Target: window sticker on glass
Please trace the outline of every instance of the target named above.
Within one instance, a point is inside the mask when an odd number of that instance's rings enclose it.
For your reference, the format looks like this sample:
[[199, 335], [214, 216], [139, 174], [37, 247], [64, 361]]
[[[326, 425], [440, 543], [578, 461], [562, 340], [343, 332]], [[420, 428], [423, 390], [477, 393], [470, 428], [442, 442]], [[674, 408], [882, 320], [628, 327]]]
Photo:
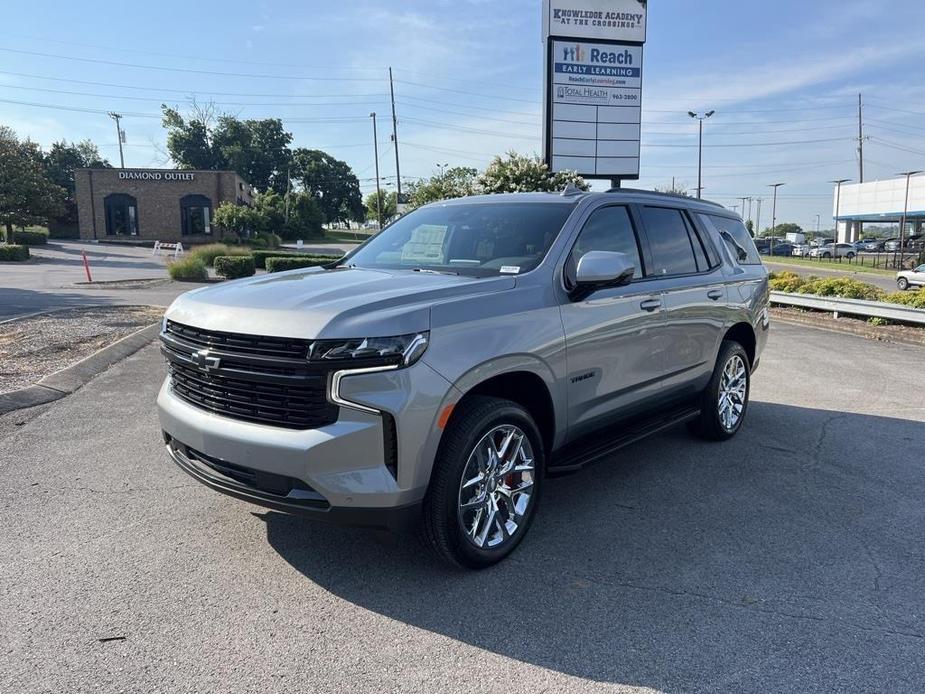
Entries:
[[520, 266], [512, 266], [504, 265], [506, 266], [501, 266], [500, 271], [501, 274], [519, 274], [520, 270]]
[[447, 226], [429, 225], [421, 225], [412, 232], [409, 240], [402, 249], [401, 256], [401, 263], [439, 264], [443, 264], [444, 249], [444, 242], [447, 231]]

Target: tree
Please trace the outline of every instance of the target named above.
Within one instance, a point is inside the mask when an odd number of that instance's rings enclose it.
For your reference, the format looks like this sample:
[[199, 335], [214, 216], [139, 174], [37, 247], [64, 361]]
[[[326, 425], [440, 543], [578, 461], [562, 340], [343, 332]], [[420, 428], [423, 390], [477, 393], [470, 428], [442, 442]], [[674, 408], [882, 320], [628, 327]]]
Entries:
[[686, 188], [679, 184], [672, 183], [671, 185], [659, 186], [655, 186], [654, 189], [656, 192], [687, 197], [691, 197]]
[[365, 199], [365, 203], [367, 214], [367, 220], [378, 220], [378, 213], [377, 200], [381, 192], [382, 204], [381, 212], [383, 222], [397, 213], [397, 193], [394, 191], [380, 191], [380, 193], [374, 192], [370, 193]]
[[28, 140], [20, 141], [12, 130], [0, 125], [0, 222], [5, 228], [7, 241], [11, 241], [13, 227], [47, 223], [49, 219], [61, 214], [64, 210], [63, 201], [67, 194], [66, 190], [50, 181], [45, 175], [41, 151], [36, 144]]
[[763, 236], [778, 236], [782, 237], [789, 233], [802, 233], [803, 229], [800, 225], [793, 223], [782, 223], [777, 225], [773, 229], [769, 227], [765, 229], [762, 233]]
[[411, 207], [417, 207], [434, 201], [462, 197], [475, 194], [478, 173], [475, 168], [465, 167], [454, 167], [428, 179], [421, 179], [408, 185], [408, 190]]
[[361, 221], [365, 218], [365, 209], [358, 179], [349, 165], [320, 150], [299, 148], [292, 151], [291, 174], [292, 180], [298, 183], [303, 191], [311, 193], [315, 196], [328, 223], [334, 222]]
[[212, 170], [229, 169], [235, 171], [259, 190], [274, 190], [281, 193], [286, 191], [291, 155], [288, 145], [292, 142], [292, 135], [284, 130], [280, 119], [241, 120], [229, 115], [220, 115], [213, 121], [214, 114], [211, 107], [194, 105], [194, 113], [186, 119], [175, 109], [162, 105], [163, 116], [162, 123], [167, 130], [167, 147], [174, 162], [179, 168]]
[[223, 229], [245, 236], [262, 229], [264, 220], [258, 210], [254, 208], [225, 201], [215, 211], [213, 220], [215, 225]]
[[75, 196], [75, 170], [79, 168], [111, 168], [110, 162], [102, 157], [96, 145], [87, 139], [77, 143], [70, 143], [63, 141], [53, 143], [50, 149], [43, 157], [43, 165], [46, 177], [53, 183], [67, 191], [63, 200], [64, 212], [53, 220], [59, 223], [72, 225], [77, 223], [77, 206]]
[[584, 191], [590, 187], [581, 176], [572, 171], [551, 172], [548, 167], [539, 157], [522, 155], [509, 151], [505, 157], [496, 156], [477, 180], [481, 192], [488, 193], [521, 192], [543, 191], [548, 192], [561, 192], [569, 182]]

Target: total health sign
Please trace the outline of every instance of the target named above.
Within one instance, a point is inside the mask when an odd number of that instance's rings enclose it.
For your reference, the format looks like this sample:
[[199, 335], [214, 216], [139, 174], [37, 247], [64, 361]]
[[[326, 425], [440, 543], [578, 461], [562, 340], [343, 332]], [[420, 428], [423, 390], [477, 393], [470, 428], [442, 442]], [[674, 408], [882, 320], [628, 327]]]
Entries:
[[585, 0], [544, 0], [544, 38], [546, 58], [544, 141], [544, 158], [553, 171], [574, 170], [586, 178], [638, 179], [640, 150], [643, 46], [645, 35], [646, 3], [639, 0], [613, 0], [609, 2]]

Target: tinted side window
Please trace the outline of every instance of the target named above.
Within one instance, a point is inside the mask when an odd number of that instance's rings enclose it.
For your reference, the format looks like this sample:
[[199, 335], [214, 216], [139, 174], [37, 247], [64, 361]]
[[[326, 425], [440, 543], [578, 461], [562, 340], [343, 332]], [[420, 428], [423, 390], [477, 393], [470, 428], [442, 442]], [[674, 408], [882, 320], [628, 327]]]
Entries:
[[[762, 264], [754, 241], [743, 223], [739, 220], [713, 215], [699, 214], [700, 218], [708, 228], [714, 228], [728, 248], [732, 257], [740, 264]], [[744, 254], [744, 258], [739, 256]]]
[[691, 274], [696, 273], [698, 269], [690, 235], [685, 221], [680, 210], [671, 208], [643, 207], [642, 212], [652, 256], [653, 267], [648, 274], [652, 276], [661, 276]]
[[609, 206], [595, 210], [585, 223], [575, 243], [566, 266], [567, 283], [574, 283], [578, 260], [588, 251], [605, 251], [625, 253], [635, 265], [634, 278], [642, 277], [643, 271], [637, 239], [626, 206]]

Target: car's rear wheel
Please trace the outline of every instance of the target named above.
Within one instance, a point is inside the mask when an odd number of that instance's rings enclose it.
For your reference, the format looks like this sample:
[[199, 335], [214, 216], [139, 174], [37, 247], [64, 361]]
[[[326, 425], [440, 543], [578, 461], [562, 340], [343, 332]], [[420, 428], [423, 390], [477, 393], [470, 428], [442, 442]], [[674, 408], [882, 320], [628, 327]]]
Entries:
[[830, 253], [824, 253], [823, 252], [822, 257], [826, 259], [830, 259], [832, 257]]
[[905, 277], [901, 277], [897, 279], [897, 285], [899, 290], [904, 291], [908, 289], [909, 285], [908, 281]]
[[704, 439], [718, 441], [729, 439], [736, 434], [741, 427], [746, 415], [750, 388], [750, 368], [748, 356], [742, 345], [735, 341], [725, 340], [722, 344], [712, 377], [701, 397], [701, 414], [689, 423], [688, 427], [692, 433]]
[[850, 252], [846, 254], [846, 256], [849, 260], [854, 258], [856, 253]]
[[529, 412], [514, 402], [494, 397], [472, 396], [458, 406], [439, 449], [429, 489], [424, 501], [423, 536], [425, 543], [443, 559], [453, 564], [475, 569], [484, 568], [500, 561], [514, 550], [524, 537], [534, 516], [541, 487], [545, 460], [541, 436]]

